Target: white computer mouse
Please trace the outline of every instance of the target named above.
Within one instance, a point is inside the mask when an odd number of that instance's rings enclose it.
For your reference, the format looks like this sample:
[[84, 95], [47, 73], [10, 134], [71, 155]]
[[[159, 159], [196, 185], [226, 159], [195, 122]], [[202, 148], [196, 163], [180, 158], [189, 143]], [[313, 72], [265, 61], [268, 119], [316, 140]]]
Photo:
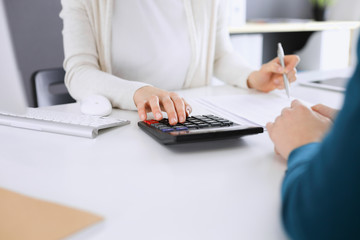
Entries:
[[112, 106], [109, 100], [105, 97], [101, 95], [97, 95], [93, 94], [95, 95], [90, 95], [82, 99], [81, 99], [80, 103], [81, 107], [81, 111], [82, 113], [87, 115], [102, 116], [106, 116], [110, 114], [112, 110]]

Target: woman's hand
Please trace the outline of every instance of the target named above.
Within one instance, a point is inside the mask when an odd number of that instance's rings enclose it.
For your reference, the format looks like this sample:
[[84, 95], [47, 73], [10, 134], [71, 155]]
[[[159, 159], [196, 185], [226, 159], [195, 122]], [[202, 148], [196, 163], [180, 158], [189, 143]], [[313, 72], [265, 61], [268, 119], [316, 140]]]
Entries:
[[177, 124], [178, 122], [182, 123], [185, 122], [187, 116], [191, 113], [192, 109], [190, 105], [182, 98], [178, 94], [160, 89], [150, 86], [146, 86], [137, 90], [134, 95], [134, 102], [137, 107], [139, 116], [142, 121], [147, 120], [147, 112], [152, 112], [156, 120], [162, 120], [163, 116], [161, 111], [165, 111], [167, 113], [170, 124], [173, 125]]
[[269, 135], [275, 146], [275, 151], [284, 158], [287, 159], [290, 153], [295, 149], [303, 145], [313, 142], [321, 141], [324, 136], [332, 125], [332, 120], [306, 107], [297, 100], [292, 101], [291, 108], [285, 108], [279, 117], [277, 117], [274, 123], [269, 123], [266, 125]]
[[262, 66], [259, 71], [255, 71], [251, 73], [248, 79], [248, 87], [256, 89], [263, 92], [269, 92], [275, 89], [284, 89], [283, 76], [284, 72], [287, 76], [290, 82], [294, 82], [296, 79], [296, 67], [300, 60], [299, 56], [293, 55], [286, 55], [284, 58], [284, 62], [286, 67], [287, 68], [283, 69], [280, 64], [279, 58], [276, 58], [269, 62], [263, 65]]

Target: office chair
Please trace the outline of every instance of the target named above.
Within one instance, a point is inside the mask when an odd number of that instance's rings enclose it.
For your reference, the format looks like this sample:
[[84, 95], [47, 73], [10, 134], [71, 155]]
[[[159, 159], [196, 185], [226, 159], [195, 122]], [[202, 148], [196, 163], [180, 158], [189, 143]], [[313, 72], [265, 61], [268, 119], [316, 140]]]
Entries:
[[75, 102], [68, 92], [64, 83], [65, 71], [61, 68], [57, 68], [53, 69], [37, 70], [32, 76], [31, 82], [34, 95], [35, 99], [34, 104], [35, 102], [35, 107], [41, 107], [62, 104]]

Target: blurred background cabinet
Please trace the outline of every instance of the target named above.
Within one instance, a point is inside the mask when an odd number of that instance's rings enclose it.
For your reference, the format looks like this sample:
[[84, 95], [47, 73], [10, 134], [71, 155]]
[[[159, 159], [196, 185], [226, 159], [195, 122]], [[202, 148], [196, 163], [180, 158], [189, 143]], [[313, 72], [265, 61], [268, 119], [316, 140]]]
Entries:
[[[238, 27], [234, 27], [230, 26], [229, 30], [232, 36], [233, 43], [236, 50], [237, 50], [252, 63], [257, 63], [254, 67], [259, 67], [259, 63], [267, 62], [276, 57], [277, 43], [282, 42], [286, 54], [298, 54], [302, 60], [298, 66], [298, 69], [303, 71], [310, 70], [326, 70], [341, 69], [349, 67], [352, 63], [351, 59], [352, 57], [353, 36], [355, 31], [360, 27], [360, 22], [354, 21], [327, 21], [323, 22], [296, 20], [290, 20], [287, 22], [276, 22], [248, 23]], [[261, 53], [256, 50], [262, 48]], [[241, 44], [239, 39], [244, 39]], [[249, 38], [248, 42], [245, 40]], [[252, 36], [252, 40], [249, 36]]]

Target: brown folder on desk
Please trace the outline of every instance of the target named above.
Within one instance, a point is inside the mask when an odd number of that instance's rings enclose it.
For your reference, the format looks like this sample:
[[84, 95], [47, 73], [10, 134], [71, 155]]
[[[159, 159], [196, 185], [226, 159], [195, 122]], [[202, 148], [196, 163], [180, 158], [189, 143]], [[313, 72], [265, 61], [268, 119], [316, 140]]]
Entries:
[[13, 240], [20, 240], [25, 239], [30, 240], [34, 239], [39, 240], [45, 239], [47, 240], [64, 238], [86, 227], [102, 220], [102, 217], [89, 213], [75, 209], [44, 201], [35, 199], [0, 188], [0, 239]]

